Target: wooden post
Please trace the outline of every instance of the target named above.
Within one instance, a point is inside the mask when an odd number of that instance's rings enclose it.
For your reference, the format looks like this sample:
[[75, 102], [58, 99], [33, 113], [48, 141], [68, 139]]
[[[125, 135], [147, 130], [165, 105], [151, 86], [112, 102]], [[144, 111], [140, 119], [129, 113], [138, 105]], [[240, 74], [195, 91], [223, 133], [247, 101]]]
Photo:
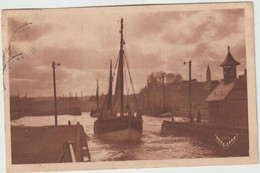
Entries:
[[57, 66], [61, 65], [59, 63], [57, 64], [53, 61], [52, 65], [53, 69], [53, 78], [54, 92], [54, 106], [55, 120], [55, 126], [57, 126], [57, 111], [56, 96], [56, 86], [55, 71], [55, 65], [59, 65]]
[[192, 108], [191, 93], [191, 65], [192, 61], [191, 60], [187, 63], [189, 63], [189, 116], [190, 122], [194, 122], [192, 114]]
[[192, 114], [192, 108], [191, 93], [191, 67], [192, 61], [190, 60], [191, 61], [185, 62], [184, 61], [184, 65], [187, 63], [189, 64], [189, 116], [188, 114], [190, 121], [190, 122], [194, 122], [194, 120]]

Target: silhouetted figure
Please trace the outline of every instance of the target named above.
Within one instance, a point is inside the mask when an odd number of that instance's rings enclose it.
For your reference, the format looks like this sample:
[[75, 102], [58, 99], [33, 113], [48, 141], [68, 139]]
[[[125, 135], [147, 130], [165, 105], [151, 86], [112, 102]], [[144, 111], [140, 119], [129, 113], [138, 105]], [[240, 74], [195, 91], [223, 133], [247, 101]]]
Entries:
[[197, 113], [197, 122], [201, 122], [201, 115], [199, 110]]

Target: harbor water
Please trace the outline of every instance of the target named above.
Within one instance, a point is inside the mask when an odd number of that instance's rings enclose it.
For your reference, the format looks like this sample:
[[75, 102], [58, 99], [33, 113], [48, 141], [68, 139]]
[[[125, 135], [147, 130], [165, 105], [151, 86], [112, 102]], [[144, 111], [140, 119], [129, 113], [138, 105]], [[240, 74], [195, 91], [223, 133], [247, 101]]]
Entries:
[[[93, 129], [96, 118], [91, 118], [88, 112], [83, 112], [81, 116], [62, 115], [58, 116], [58, 125], [63, 125], [68, 124], [68, 121], [71, 121], [71, 124], [76, 124], [78, 120], [83, 126], [88, 137], [88, 145], [91, 156], [91, 161], [99, 161], [132, 160], [158, 160], [167, 159], [190, 158], [203, 158], [218, 157], [218, 153], [214, 151], [213, 147], [204, 144], [189, 137], [177, 137], [175, 136], [161, 137], [160, 134], [162, 122], [165, 120], [170, 120], [170, 118], [158, 118], [143, 116], [143, 136], [141, 141], [133, 143], [134, 142], [128, 143], [129, 142], [121, 143], [114, 143], [102, 140], [94, 136]], [[43, 126], [54, 125], [54, 116], [36, 116], [34, 117], [23, 117], [19, 119], [11, 121], [12, 126]], [[179, 118], [178, 121], [182, 121], [185, 119]]]

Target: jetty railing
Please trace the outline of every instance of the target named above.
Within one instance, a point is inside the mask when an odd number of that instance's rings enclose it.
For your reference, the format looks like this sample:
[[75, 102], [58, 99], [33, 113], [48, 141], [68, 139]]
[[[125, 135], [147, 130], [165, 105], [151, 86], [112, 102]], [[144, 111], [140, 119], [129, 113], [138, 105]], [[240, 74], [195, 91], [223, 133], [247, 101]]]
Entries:
[[76, 162], [75, 154], [72, 143], [70, 141], [69, 143], [68, 146], [69, 144], [70, 155], [72, 162]]
[[67, 150], [69, 149], [70, 159], [71, 157], [71, 162], [76, 162], [76, 158], [73, 146], [73, 143], [70, 141], [66, 142], [63, 144], [63, 149], [59, 157], [58, 156], [58, 161], [57, 161], [58, 163], [62, 162], [63, 159]]

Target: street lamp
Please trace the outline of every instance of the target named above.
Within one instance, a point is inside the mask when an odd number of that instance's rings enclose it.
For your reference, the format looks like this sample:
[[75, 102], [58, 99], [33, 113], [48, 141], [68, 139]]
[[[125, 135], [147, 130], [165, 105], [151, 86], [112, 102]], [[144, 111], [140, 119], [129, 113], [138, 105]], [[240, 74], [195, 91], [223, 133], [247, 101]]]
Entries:
[[189, 116], [190, 122], [194, 122], [194, 119], [193, 118], [191, 108], [192, 110], [192, 106], [191, 103], [192, 105], [191, 100], [191, 67], [192, 61], [190, 60], [191, 61], [185, 62], [184, 61], [184, 65], [187, 63], [189, 64]]
[[56, 87], [55, 72], [55, 66], [60, 66], [60, 63], [55, 63], [53, 60], [52, 64], [53, 72], [53, 78], [54, 92], [54, 104], [55, 118], [55, 126], [57, 126], [57, 111], [56, 96]]

